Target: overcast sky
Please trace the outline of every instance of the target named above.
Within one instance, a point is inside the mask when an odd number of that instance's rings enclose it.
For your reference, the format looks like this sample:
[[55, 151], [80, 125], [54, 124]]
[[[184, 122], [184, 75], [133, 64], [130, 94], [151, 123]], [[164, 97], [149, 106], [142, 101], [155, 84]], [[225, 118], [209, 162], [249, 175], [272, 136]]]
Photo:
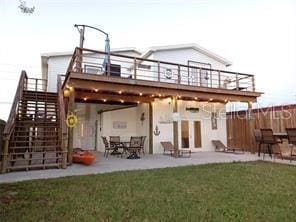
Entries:
[[[222, 0], [174, 0], [170, 1], [138, 0], [100, 0], [27, 0], [27, 6], [35, 6], [35, 12], [31, 15], [22, 14], [18, 8], [19, 0], [0, 0], [0, 118], [6, 120], [15, 91], [17, 83], [21, 70], [25, 69], [30, 77], [41, 77], [40, 52], [71, 51], [78, 45], [78, 32], [72, 25], [76, 23], [92, 25], [102, 29], [110, 34], [111, 48], [128, 47], [136, 47], [143, 50], [149, 46], [188, 43], [196, 43], [224, 57], [233, 62], [232, 70], [256, 75], [256, 90], [266, 93], [258, 100], [262, 106], [280, 104], [296, 103], [296, 0], [281, 0], [277, 1], [269, 0]], [[99, 49], [104, 47], [104, 36], [94, 32], [88, 32], [85, 47]]]

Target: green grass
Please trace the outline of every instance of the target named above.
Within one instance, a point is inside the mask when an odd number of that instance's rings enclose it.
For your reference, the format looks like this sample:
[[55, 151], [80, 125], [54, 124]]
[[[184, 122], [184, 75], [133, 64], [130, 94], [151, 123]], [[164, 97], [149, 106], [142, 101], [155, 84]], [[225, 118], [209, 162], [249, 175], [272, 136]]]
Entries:
[[56, 179], [38, 180], [0, 185], [0, 221], [296, 221], [296, 167], [280, 164], [261, 162], [244, 163], [211, 164], [205, 165], [151, 170], [118, 172], [98, 175], [76, 176]]

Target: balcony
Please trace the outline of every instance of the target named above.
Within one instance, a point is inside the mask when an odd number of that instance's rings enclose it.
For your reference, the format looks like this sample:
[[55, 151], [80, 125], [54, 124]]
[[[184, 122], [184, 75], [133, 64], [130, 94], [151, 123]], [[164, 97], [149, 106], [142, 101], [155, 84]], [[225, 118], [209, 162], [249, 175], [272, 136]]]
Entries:
[[[255, 91], [255, 84], [254, 75], [222, 70], [212, 69], [196, 66], [180, 64], [170, 62], [160, 61], [110, 53], [88, 49], [75, 48], [73, 55], [67, 70], [65, 84], [71, 79], [75, 79], [77, 87], [79, 85], [77, 80], [86, 81], [82, 86], [78, 87], [84, 91], [102, 87], [102, 82], [106, 83], [103, 88], [108, 91], [112, 93], [112, 84], [117, 84], [114, 90], [118, 92], [123, 88], [127, 90], [130, 89], [129, 94], [139, 94], [145, 86], [147, 90], [147, 94], [153, 95], [153, 90], [162, 88], [162, 93], [165, 90], [171, 90], [166, 92], [168, 96], [181, 95], [177, 92], [183, 91], [183, 97], [194, 98], [198, 97], [207, 100], [210, 98], [215, 98], [220, 101], [228, 101], [233, 100], [238, 101], [246, 97], [245, 101], [254, 101], [261, 94]], [[97, 88], [91, 83], [95, 81], [101, 83]], [[136, 89], [130, 87], [143, 87]], [[149, 90], [152, 86], [154, 89]], [[191, 94], [186, 93], [191, 91]], [[89, 89], [87, 86], [89, 83]]]

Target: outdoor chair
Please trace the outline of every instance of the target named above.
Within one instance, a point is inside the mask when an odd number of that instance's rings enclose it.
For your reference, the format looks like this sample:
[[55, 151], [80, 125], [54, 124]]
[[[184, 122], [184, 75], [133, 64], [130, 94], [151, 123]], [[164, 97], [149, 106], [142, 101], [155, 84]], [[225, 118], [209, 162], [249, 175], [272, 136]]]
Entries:
[[142, 136], [141, 145], [141, 149], [140, 150], [143, 154], [145, 157], [145, 152], [144, 148], [146, 136]]
[[292, 162], [293, 157], [296, 157], [296, 151], [295, 152], [293, 152], [295, 148], [295, 151], [296, 149], [296, 128], [286, 128], [286, 130], [288, 137], [288, 142], [291, 147], [290, 158], [290, 162]]
[[136, 137], [131, 137], [130, 142], [128, 147], [128, 151], [132, 154], [127, 158], [130, 159], [136, 159], [141, 158], [138, 155], [138, 154], [141, 149], [142, 139], [143, 138], [138, 136]]
[[253, 136], [254, 134], [255, 141], [258, 147], [258, 156], [260, 156], [261, 150], [262, 139], [262, 135], [260, 129], [254, 129], [253, 132]]
[[107, 159], [109, 152], [110, 151], [114, 151], [115, 147], [111, 147], [107, 140], [107, 138], [102, 136], [101, 138], [102, 138], [105, 148], [104, 155]]
[[174, 151], [174, 147], [172, 143], [171, 142], [167, 142], [167, 141], [165, 142], [160, 142], [163, 148], [163, 154], [166, 154], [166, 152], [169, 152], [172, 157]]
[[[174, 150], [174, 145], [169, 141], [163, 141], [165, 142], [160, 142], [163, 148], [164, 149], [163, 154], [166, 154], [166, 152], [169, 152], [172, 157], [174, 152], [175, 148]], [[178, 152], [178, 157], [183, 156], [186, 152], [188, 155], [188, 157], [191, 157], [191, 150], [189, 149], [179, 149]]]
[[120, 144], [120, 136], [110, 136], [109, 138], [110, 146], [114, 147], [118, 147]]
[[244, 149], [238, 148], [231, 148], [225, 145], [219, 140], [212, 140], [212, 142], [215, 147], [215, 151], [218, 152], [232, 153], [236, 153], [236, 151], [241, 151], [241, 153], [244, 153]]
[[[283, 160], [283, 158], [282, 153], [280, 147], [281, 146], [278, 146], [278, 150], [276, 153], [275, 150], [273, 148], [274, 146], [279, 144], [279, 141], [277, 141], [273, 133], [273, 130], [271, 129], [261, 129], [262, 140], [262, 144], [266, 145], [270, 156], [272, 159], [272, 154], [274, 155], [274, 159], [275, 159], [275, 155], [278, 154], [280, 155]], [[264, 151], [263, 158], [264, 159], [266, 151], [265, 153]]]

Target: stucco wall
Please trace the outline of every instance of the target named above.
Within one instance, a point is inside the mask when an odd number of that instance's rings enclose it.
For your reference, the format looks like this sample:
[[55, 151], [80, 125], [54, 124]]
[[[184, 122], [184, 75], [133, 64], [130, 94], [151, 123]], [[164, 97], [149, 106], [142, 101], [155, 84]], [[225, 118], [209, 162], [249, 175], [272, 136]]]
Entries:
[[[218, 139], [226, 144], [227, 139], [226, 130], [226, 120], [224, 117], [223, 113], [225, 113], [225, 105], [218, 103], [209, 103], [193, 101], [186, 101], [178, 100], [178, 110], [180, 117], [178, 123], [179, 147], [181, 147], [181, 120], [189, 120], [189, 132], [192, 136], [193, 130], [193, 121], [201, 121], [202, 148], [193, 148], [193, 135], [190, 142], [190, 146], [189, 148], [193, 151], [213, 151], [214, 147], [211, 142], [211, 140]], [[153, 153], [162, 153], [163, 149], [160, 144], [161, 141], [171, 141], [173, 144], [173, 130], [172, 115], [173, 109], [172, 104], [169, 104], [170, 99], [165, 99], [161, 100], [156, 100], [153, 106], [153, 130], [157, 125], [161, 133], [157, 136], [153, 135]], [[217, 124], [218, 128], [215, 130], [212, 129], [211, 120], [211, 112], [218, 112]], [[195, 113], [189, 112], [191, 111], [186, 111], [186, 107], [192, 107], [199, 108], [199, 112]]]

